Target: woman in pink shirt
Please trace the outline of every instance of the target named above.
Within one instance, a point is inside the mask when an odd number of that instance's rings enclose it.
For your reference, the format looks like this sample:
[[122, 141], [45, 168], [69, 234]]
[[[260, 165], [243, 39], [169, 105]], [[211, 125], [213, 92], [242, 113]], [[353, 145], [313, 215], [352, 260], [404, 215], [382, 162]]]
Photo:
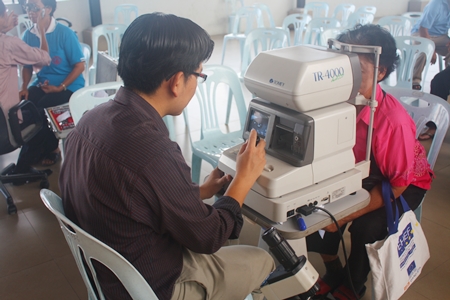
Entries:
[[[370, 192], [370, 203], [362, 209], [338, 221], [343, 233], [347, 223], [352, 222], [349, 231], [351, 235], [351, 249], [348, 261], [351, 278], [347, 278], [337, 254], [340, 240], [335, 224], [324, 228], [326, 232], [323, 239], [316, 233], [307, 238], [308, 251], [320, 253], [325, 263], [326, 273], [319, 281], [321, 288], [318, 293], [322, 295], [332, 292], [335, 299], [356, 299], [351, 287], [352, 282], [356, 292], [362, 297], [365, 291], [365, 283], [370, 270], [369, 260], [365, 248], [365, 244], [384, 239], [387, 235], [387, 228], [386, 215], [381, 192], [381, 180], [389, 180], [395, 197], [403, 196], [412, 210], [416, 209], [420, 204], [426, 192], [430, 187], [433, 174], [427, 161], [425, 149], [416, 139], [416, 128], [414, 122], [398, 100], [391, 95], [384, 92], [377, 83], [376, 90], [376, 98], [378, 105], [375, 111], [372, 143], [370, 175], [368, 179], [363, 181], [363, 187]], [[398, 62], [397, 48], [394, 40], [390, 33], [377, 25], [357, 25], [354, 29], [344, 32], [338, 37], [339, 41], [350, 44], [381, 46], [383, 51], [380, 56], [379, 69], [377, 82], [383, 81], [394, 70]], [[355, 158], [356, 162], [364, 160], [366, 155], [366, 142], [370, 111], [370, 107], [366, 106], [357, 107], [356, 142], [354, 149]], [[367, 99], [371, 98], [373, 86], [374, 64], [374, 54], [359, 54], [362, 74], [362, 81], [359, 92]]]
[[[11, 12], [9, 15], [3, 2], [4, 1], [0, 1], [0, 105], [7, 120], [9, 109], [20, 102], [19, 93], [17, 69], [17, 65], [32, 65], [37, 68], [50, 64], [51, 59], [48, 53], [48, 46], [44, 33], [40, 48], [34, 48], [29, 46], [17, 37], [11, 36], [4, 34], [17, 25], [17, 16]], [[22, 146], [14, 173], [26, 173], [32, 171], [31, 166], [35, 161], [35, 159], [40, 157], [43, 152], [52, 150], [44, 149], [46, 145], [54, 143], [50, 147], [57, 148], [58, 141], [53, 133], [48, 127], [45, 121], [43, 128], [27, 144]], [[23, 126], [34, 121], [30, 117], [27, 111], [23, 111], [22, 122]], [[44, 18], [40, 15], [39, 20], [40, 23], [45, 22]], [[45, 116], [43, 110], [41, 115]]]

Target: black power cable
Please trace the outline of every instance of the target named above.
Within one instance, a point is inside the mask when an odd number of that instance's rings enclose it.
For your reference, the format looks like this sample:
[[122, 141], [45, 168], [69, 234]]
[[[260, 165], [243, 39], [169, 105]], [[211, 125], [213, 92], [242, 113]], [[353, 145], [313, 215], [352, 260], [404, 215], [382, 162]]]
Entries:
[[352, 281], [350, 273], [346, 249], [345, 246], [343, 235], [341, 231], [341, 229], [337, 221], [333, 215], [327, 210], [321, 207], [316, 206], [314, 208], [322, 211], [329, 215], [330, 217], [333, 221], [337, 228], [342, 244], [344, 255], [346, 267], [345, 267], [349, 281], [352, 291], [357, 299], [359, 300], [360, 299], [358, 294], [357, 294]]

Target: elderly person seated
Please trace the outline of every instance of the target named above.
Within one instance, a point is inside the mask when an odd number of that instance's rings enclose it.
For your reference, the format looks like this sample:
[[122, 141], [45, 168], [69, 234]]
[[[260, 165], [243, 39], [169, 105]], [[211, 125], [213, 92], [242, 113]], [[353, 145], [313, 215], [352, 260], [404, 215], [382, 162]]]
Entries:
[[[387, 236], [387, 225], [386, 214], [383, 202], [380, 179], [389, 181], [394, 195], [398, 202], [398, 197], [402, 194], [412, 210], [418, 207], [426, 192], [430, 187], [433, 174], [427, 161], [424, 147], [415, 139], [416, 129], [414, 122], [398, 100], [381, 89], [380, 85], [373, 86], [374, 66], [374, 54], [359, 54], [362, 73], [362, 81], [359, 91], [365, 98], [370, 99], [372, 94], [372, 89], [376, 87], [376, 98], [378, 105], [374, 117], [374, 124], [372, 142], [370, 175], [367, 181], [363, 180], [363, 187], [370, 192], [370, 203], [364, 208], [338, 221], [343, 233], [348, 222], [352, 222], [349, 228], [351, 236], [351, 252], [348, 259], [350, 278], [346, 276], [338, 256], [340, 236], [334, 223], [325, 228], [325, 234], [322, 239], [318, 232], [307, 237], [307, 243], [308, 251], [320, 253], [325, 263], [327, 273], [319, 280], [320, 288], [318, 295], [324, 295], [331, 291], [336, 299], [357, 299], [351, 288], [352, 282], [359, 299], [363, 296], [370, 267], [365, 245], [383, 239]], [[338, 40], [347, 44], [382, 46], [382, 52], [380, 56], [379, 69], [377, 80], [379, 82], [386, 78], [394, 70], [398, 60], [396, 42], [389, 32], [377, 25], [358, 25], [353, 29], [345, 32], [338, 36]], [[366, 154], [366, 144], [370, 111], [370, 106], [357, 107], [356, 134], [356, 143], [353, 149], [356, 162], [364, 161]], [[398, 213], [403, 214], [402, 207]]]

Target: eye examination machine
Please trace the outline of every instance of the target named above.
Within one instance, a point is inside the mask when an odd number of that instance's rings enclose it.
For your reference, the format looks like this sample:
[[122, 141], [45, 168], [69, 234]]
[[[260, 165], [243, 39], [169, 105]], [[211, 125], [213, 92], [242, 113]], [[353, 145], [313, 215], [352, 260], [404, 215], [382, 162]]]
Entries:
[[[266, 164], [262, 173], [250, 191], [244, 205], [274, 223], [281, 224], [296, 216], [306, 208], [325, 206], [335, 202], [345, 202], [349, 195], [362, 190], [362, 180], [369, 175], [369, 162], [372, 121], [370, 121], [366, 160], [357, 164], [353, 153], [356, 137], [356, 110], [354, 104], [362, 104], [372, 106], [372, 120], [377, 101], [367, 100], [357, 94], [361, 83], [361, 71], [358, 53], [370, 53], [375, 55], [375, 65], [378, 66], [378, 59], [381, 48], [377, 47], [349, 45], [330, 40], [328, 49], [311, 46], [298, 46], [262, 52], [252, 61], [244, 77], [244, 83], [255, 98], [250, 102], [243, 136], [244, 140], [248, 139], [251, 130], [255, 129], [259, 137], [266, 140]], [[262, 290], [267, 299], [285, 299], [302, 293], [290, 291], [290, 284], [302, 287], [305, 293], [303, 297], [291, 299], [309, 299], [308, 293], [315, 294], [313, 278], [318, 279], [317, 271], [310, 265], [304, 267], [310, 271], [302, 275], [285, 275], [263, 286]], [[219, 169], [228, 174], [234, 176], [236, 168], [236, 158], [241, 144], [225, 151], [219, 159]], [[267, 240], [267, 230], [262, 237], [270, 247], [273, 243]]]

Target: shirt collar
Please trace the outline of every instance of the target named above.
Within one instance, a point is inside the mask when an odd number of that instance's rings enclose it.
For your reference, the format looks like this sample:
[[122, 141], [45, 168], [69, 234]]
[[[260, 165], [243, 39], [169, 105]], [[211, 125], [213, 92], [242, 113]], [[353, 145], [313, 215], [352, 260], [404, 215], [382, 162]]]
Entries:
[[[368, 125], [369, 124], [370, 116], [370, 108], [369, 106], [365, 106], [358, 115], [357, 118], [357, 124], [360, 120], [362, 121], [366, 124]], [[376, 91], [376, 99], [378, 103], [377, 109], [380, 107], [384, 100], [384, 97], [383, 92], [379, 84], [377, 84]], [[376, 125], [374, 121], [374, 127], [373, 125], [374, 129]]]
[[[46, 34], [50, 33], [54, 31], [56, 27], [56, 21], [54, 17], [51, 17], [51, 21], [49, 26], [46, 32]], [[30, 32], [34, 34], [40, 38], [40, 34], [38, 29], [37, 28], [37, 24], [35, 24], [30, 30]]]

